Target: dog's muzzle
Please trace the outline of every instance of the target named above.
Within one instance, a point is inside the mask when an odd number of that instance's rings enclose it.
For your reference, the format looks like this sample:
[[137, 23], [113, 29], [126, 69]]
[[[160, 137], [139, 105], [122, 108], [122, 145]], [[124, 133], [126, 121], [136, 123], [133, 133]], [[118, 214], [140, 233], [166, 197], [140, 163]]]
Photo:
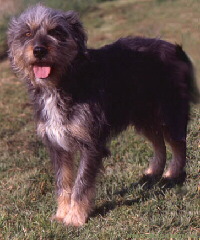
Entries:
[[[50, 75], [51, 71], [51, 67], [47, 65], [45, 66], [43, 62], [43, 65], [37, 65], [37, 64], [33, 66], [33, 70], [36, 78], [43, 79], [47, 78]], [[46, 47], [42, 46], [35, 46], [33, 50], [33, 53], [35, 57], [36, 58], [40, 60], [42, 60], [48, 53], [48, 51]]]

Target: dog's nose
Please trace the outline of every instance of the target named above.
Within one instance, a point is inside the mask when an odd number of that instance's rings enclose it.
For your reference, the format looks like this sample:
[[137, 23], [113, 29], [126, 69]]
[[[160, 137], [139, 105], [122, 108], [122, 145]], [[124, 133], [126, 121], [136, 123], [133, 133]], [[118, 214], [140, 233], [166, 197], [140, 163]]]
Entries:
[[36, 46], [35, 48], [34, 46], [33, 53], [36, 58], [42, 59], [48, 52], [47, 48], [40, 46]]

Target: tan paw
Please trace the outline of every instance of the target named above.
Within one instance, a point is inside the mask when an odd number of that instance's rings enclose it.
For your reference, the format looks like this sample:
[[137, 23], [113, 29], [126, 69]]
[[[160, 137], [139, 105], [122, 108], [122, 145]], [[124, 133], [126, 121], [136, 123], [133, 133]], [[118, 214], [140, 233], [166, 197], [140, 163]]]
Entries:
[[185, 172], [184, 170], [181, 171], [177, 169], [169, 169], [163, 174], [163, 178], [174, 179], [181, 177]]
[[73, 212], [70, 211], [64, 219], [64, 221], [63, 221], [65, 225], [69, 226], [73, 226], [78, 227], [82, 226], [86, 223], [87, 219], [87, 217], [83, 214], [78, 214], [78, 215]]
[[62, 222], [68, 213], [70, 208], [70, 205], [68, 204], [61, 207], [60, 205], [59, 208], [57, 210], [56, 214], [52, 216], [51, 220], [55, 220], [59, 222]]
[[64, 224], [68, 226], [68, 225], [73, 226], [79, 227], [84, 225], [86, 222], [88, 218], [88, 213], [87, 209], [84, 204], [79, 203], [75, 202], [74, 201], [71, 205], [71, 207], [68, 213], [64, 219]]
[[59, 222], [62, 222], [69, 211], [69, 205], [68, 205], [63, 208], [58, 208], [57, 212], [56, 213], [56, 214], [51, 217], [51, 221], [55, 220]]
[[71, 194], [63, 194], [59, 196], [57, 200], [58, 202], [58, 207], [55, 215], [52, 216], [51, 220], [55, 220], [61, 222], [62, 222], [69, 211], [70, 209], [71, 203], [70, 205], [71, 201]]
[[153, 176], [157, 176], [162, 175], [163, 171], [163, 169], [157, 169], [159, 168], [152, 169], [154, 168], [150, 167], [144, 171], [144, 175]]

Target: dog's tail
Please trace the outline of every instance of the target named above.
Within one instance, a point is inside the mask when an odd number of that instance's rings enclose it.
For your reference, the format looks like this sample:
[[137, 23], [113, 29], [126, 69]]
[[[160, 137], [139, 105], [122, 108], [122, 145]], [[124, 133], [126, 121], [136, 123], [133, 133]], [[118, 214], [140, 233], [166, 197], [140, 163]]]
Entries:
[[190, 59], [187, 55], [183, 50], [181, 46], [179, 45], [177, 45], [176, 48], [177, 54], [180, 58], [180, 59], [186, 63], [189, 68], [188, 72], [187, 70], [186, 80], [188, 85], [189, 91], [189, 98], [191, 102], [195, 104], [200, 103], [200, 93], [198, 88], [197, 83], [195, 76], [195, 71], [192, 63]]

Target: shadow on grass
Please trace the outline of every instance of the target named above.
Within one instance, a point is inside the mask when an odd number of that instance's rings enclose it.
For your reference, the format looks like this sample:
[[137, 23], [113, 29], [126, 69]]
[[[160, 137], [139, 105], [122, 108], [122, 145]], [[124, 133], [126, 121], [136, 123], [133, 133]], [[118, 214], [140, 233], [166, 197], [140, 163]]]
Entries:
[[108, 201], [106, 202], [101, 206], [95, 209], [92, 215], [91, 216], [91, 217], [95, 217], [101, 215], [103, 217], [104, 217], [108, 214], [107, 213], [113, 210], [117, 207], [125, 205], [128, 206], [130, 206], [136, 203], [139, 203], [141, 200], [141, 198], [139, 198], [135, 199], [122, 201]]
[[[180, 178], [176, 179], [164, 179], [160, 177], [155, 178], [151, 178], [144, 176], [135, 183], [130, 184], [130, 186], [126, 188], [121, 189], [120, 191], [116, 191], [113, 195], [119, 195], [122, 197], [131, 192], [135, 190], [137, 189], [135, 188], [140, 188], [141, 190], [140, 194], [141, 196], [135, 199], [128, 200], [108, 201], [106, 202], [101, 206], [95, 209], [91, 217], [95, 217], [99, 215], [103, 217], [107, 215], [107, 213], [113, 210], [117, 207], [122, 206], [130, 206], [140, 202], [144, 202], [151, 198], [153, 196], [151, 195], [158, 196], [164, 196], [164, 195], [167, 190], [172, 188], [176, 186], [180, 186], [181, 187], [185, 181], [186, 177], [186, 173], [184, 173]], [[153, 193], [149, 191], [148, 190], [152, 189], [155, 185], [157, 186], [153, 192]]]

